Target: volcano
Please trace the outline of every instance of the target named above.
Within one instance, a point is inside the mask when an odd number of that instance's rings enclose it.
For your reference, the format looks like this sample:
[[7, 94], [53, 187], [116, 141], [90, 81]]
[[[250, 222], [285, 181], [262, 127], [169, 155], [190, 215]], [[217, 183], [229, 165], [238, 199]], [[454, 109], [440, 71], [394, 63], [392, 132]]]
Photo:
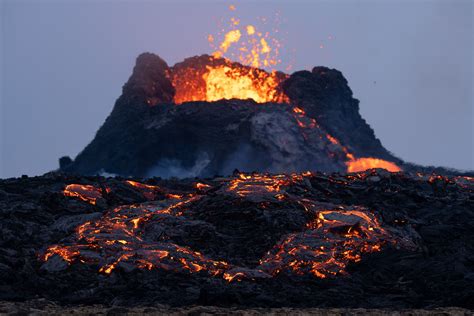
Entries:
[[206, 55], [189, 58], [171, 67], [157, 55], [145, 53], [138, 57], [133, 72], [109, 116], [92, 141], [74, 160], [64, 157], [60, 161], [62, 171], [93, 175], [103, 172], [122, 176], [203, 177], [218, 175], [230, 175], [233, 170], [268, 172], [300, 172], [308, 170], [331, 172], [361, 171], [371, 168], [384, 168], [390, 171], [400, 171], [405, 164], [385, 149], [372, 130], [359, 113], [359, 101], [354, 98], [346, 80], [339, 71], [323, 67], [316, 67], [309, 71], [299, 71], [290, 75], [280, 72], [269, 72], [222, 58]]
[[109, 306], [179, 306], [210, 305], [226, 307], [310, 307], [425, 308], [453, 306], [473, 308], [474, 224], [474, 179], [471, 174], [445, 175], [422, 172], [429, 169], [404, 163], [386, 150], [359, 113], [358, 104], [341, 72], [323, 67], [293, 73], [269, 72], [214, 56], [193, 57], [170, 67], [158, 56], [146, 53], [139, 56], [134, 70], [113, 110], [93, 140], [73, 161], [66, 157], [60, 158], [60, 170], [37, 177], [0, 180], [0, 301], [27, 301], [26, 306], [57, 304], [72, 306], [98, 304]]

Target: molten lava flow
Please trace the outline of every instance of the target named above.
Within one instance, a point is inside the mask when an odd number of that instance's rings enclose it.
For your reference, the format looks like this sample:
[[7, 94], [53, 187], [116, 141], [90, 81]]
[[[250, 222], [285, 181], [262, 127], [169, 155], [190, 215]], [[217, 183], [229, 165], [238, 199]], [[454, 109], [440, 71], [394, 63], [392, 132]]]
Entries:
[[151, 185], [149, 185], [134, 181], [130, 180], [127, 180], [126, 183], [135, 188], [139, 190], [147, 200], [153, 200], [156, 198], [157, 194], [161, 193], [161, 191], [159, 187]]
[[153, 268], [175, 271], [187, 270], [191, 272], [197, 272], [204, 269], [211, 274], [221, 273], [228, 266], [225, 262], [211, 260], [188, 248], [167, 242], [147, 242], [140, 237], [140, 230], [150, 219], [159, 220], [168, 220], [182, 215], [182, 208], [200, 197], [193, 196], [170, 204], [164, 207], [159, 204], [146, 204], [117, 207], [106, 213], [102, 219], [94, 222], [87, 222], [79, 226], [76, 230], [75, 242], [64, 245], [55, 245], [48, 248], [41, 258], [46, 261], [56, 254], [70, 264], [77, 262], [99, 264], [99, 272], [109, 274], [122, 263], [134, 263], [137, 267], [149, 270]]
[[467, 189], [471, 191], [474, 191], [474, 177], [464, 176], [458, 176], [453, 179], [456, 184], [465, 189]]
[[398, 172], [402, 170], [395, 163], [380, 159], [374, 158], [361, 158], [353, 160], [347, 162], [347, 172], [357, 172], [364, 171], [368, 169], [376, 168], [380, 168], [385, 169], [391, 172]]
[[241, 173], [234, 179], [226, 183], [225, 191], [237, 194], [239, 196], [244, 197], [252, 195], [269, 196], [267, 195], [273, 196], [280, 200], [282, 200], [284, 196], [284, 192], [282, 188], [298, 181], [301, 181], [305, 177], [311, 176], [311, 173], [307, 172], [308, 173], [285, 175], [250, 174]]
[[[64, 260], [68, 265], [77, 264], [84, 264], [98, 267], [98, 273], [111, 274], [118, 268], [127, 271], [131, 269], [156, 269], [182, 273], [206, 273], [210, 276], [221, 278], [229, 282], [275, 277], [280, 274], [311, 275], [318, 278], [325, 278], [346, 273], [345, 267], [351, 262], [359, 262], [364, 253], [380, 251], [384, 245], [397, 243], [398, 239], [381, 226], [381, 222], [373, 213], [363, 208], [353, 207], [349, 209], [339, 206], [335, 209], [327, 209], [311, 198], [293, 194], [291, 188], [296, 185], [308, 185], [313, 175], [308, 173], [286, 175], [252, 174], [239, 174], [235, 177], [217, 180], [216, 186], [200, 183], [193, 184], [198, 192], [183, 195], [163, 194], [167, 190], [160, 188], [162, 200], [156, 200], [157, 195], [151, 195], [155, 200], [140, 204], [124, 205], [110, 209], [98, 220], [85, 222], [77, 227], [74, 235], [62, 244], [52, 245], [41, 255], [40, 260], [48, 261], [55, 257]], [[185, 227], [194, 219], [187, 214], [193, 214], [193, 210], [207, 204], [201, 201], [217, 194], [224, 194], [229, 203], [246, 203], [256, 203], [259, 207], [276, 206], [279, 212], [286, 209], [299, 209], [308, 215], [308, 221], [300, 232], [288, 234], [267, 253], [256, 267], [247, 267], [231, 265], [220, 258], [210, 258], [186, 246], [182, 246], [165, 236], [167, 231], [173, 232], [176, 227]], [[155, 192], [159, 187], [128, 180], [127, 184], [145, 193]], [[358, 181], [358, 177], [352, 175], [347, 177], [348, 181]], [[95, 192], [92, 186], [85, 186], [87, 192]], [[71, 185], [84, 191], [83, 185]], [[69, 197], [78, 195], [64, 193]], [[154, 232], [163, 232], [157, 237]]]
[[213, 187], [207, 184], [201, 183], [199, 183], [199, 182], [195, 184], [195, 187], [199, 190], [207, 190]]
[[70, 184], [65, 187], [63, 194], [66, 196], [72, 197], [76, 197], [93, 205], [95, 205], [97, 201], [97, 199], [102, 198], [101, 190], [91, 185], [71, 184]]
[[328, 210], [320, 211], [315, 221], [308, 224], [309, 230], [300, 233], [287, 235], [283, 242], [270, 251], [261, 262], [260, 269], [272, 275], [284, 272], [290, 272], [302, 275], [310, 273], [319, 278], [325, 278], [345, 273], [345, 268], [349, 262], [360, 262], [362, 253], [367, 253], [380, 251], [382, 246], [386, 243], [390, 236], [382, 227], [374, 215], [367, 211], [361, 209], [344, 211], [338, 210]]
[[[325, 138], [332, 144], [337, 146], [344, 154], [347, 160], [346, 164], [347, 168], [347, 172], [359, 172], [374, 168], [380, 168], [385, 169], [391, 172], [398, 172], [402, 169], [395, 164], [395, 163], [380, 159], [371, 157], [361, 158], [356, 159], [354, 155], [349, 151], [347, 147], [343, 146], [340, 141], [330, 134], [326, 133]], [[298, 124], [298, 126], [302, 129], [304, 138], [307, 139], [307, 136], [305, 130], [317, 128], [322, 130], [321, 126], [319, 126], [315, 119], [307, 117], [305, 111], [300, 107], [293, 107], [293, 114]]]

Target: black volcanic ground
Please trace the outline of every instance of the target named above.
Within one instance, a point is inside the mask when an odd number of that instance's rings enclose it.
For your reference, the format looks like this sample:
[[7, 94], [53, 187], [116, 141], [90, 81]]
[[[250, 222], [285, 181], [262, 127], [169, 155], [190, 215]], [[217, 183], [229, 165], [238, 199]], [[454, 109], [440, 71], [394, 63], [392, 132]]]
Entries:
[[[473, 308], [474, 226], [474, 198], [472, 178], [392, 174], [379, 170], [349, 176], [314, 174], [282, 186], [276, 195], [264, 188], [264, 183], [254, 182], [251, 194], [242, 196], [231, 194], [221, 187], [241, 175], [226, 179], [189, 180], [169, 180], [151, 179], [144, 183], [161, 188], [152, 195], [148, 191], [131, 186], [120, 178], [86, 177], [52, 173], [41, 177], [0, 180], [0, 288], [0, 300], [22, 300], [40, 297], [66, 304], [84, 304], [97, 303], [121, 305], [154, 304], [187, 305], [192, 304], [230, 306], [318, 306], [389, 307], [393, 308], [451, 306]], [[158, 245], [171, 243], [197, 251], [214, 260], [225, 260], [243, 267], [254, 268], [260, 257], [290, 234], [308, 231], [307, 223], [315, 219], [322, 209], [363, 209], [377, 218], [384, 229], [411, 240], [415, 247], [408, 247], [402, 243], [383, 243], [382, 251], [363, 254], [361, 262], [351, 262], [344, 273], [321, 279], [310, 273], [294, 274], [290, 268], [269, 278], [258, 277], [230, 282], [219, 276], [214, 277], [206, 271], [184, 269], [173, 271], [164, 269], [172, 263], [170, 258], [150, 270], [132, 265], [125, 259], [110, 274], [100, 273], [98, 263], [66, 262], [56, 255], [45, 262], [40, 259], [47, 247], [57, 244], [74, 244], [78, 226], [86, 222], [97, 223], [104, 219], [109, 211], [120, 205], [137, 205], [131, 216], [150, 203], [163, 203], [170, 198], [169, 194], [195, 194], [200, 200], [182, 207], [178, 218], [154, 214], [142, 227], [154, 228], [142, 236], [147, 243]], [[93, 205], [76, 197], [65, 197], [61, 191], [70, 183], [92, 185], [102, 190], [102, 197]], [[87, 252], [86, 257], [112, 255], [115, 245]], [[331, 237], [357, 228], [359, 224], [331, 228]], [[308, 200], [318, 207], [308, 213], [301, 203]], [[195, 189], [196, 181], [207, 183], [208, 189]]]

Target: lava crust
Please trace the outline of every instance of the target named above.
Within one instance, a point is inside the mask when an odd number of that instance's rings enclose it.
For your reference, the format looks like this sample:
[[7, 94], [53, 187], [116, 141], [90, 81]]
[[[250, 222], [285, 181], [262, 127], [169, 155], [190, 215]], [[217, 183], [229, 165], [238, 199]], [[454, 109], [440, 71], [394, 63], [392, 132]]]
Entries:
[[348, 175], [312, 173], [282, 175], [235, 173], [232, 177], [186, 180], [136, 179], [75, 176], [52, 172], [41, 177], [0, 180], [1, 227], [0, 250], [0, 283], [2, 300], [27, 300], [39, 297], [65, 304], [143, 305], [157, 303], [175, 305], [261, 306], [266, 307], [292, 306], [305, 307], [318, 306], [379, 308], [383, 307], [412, 308], [443, 306], [473, 307], [472, 273], [474, 262], [474, 193], [473, 179], [468, 177], [448, 177], [432, 175], [393, 173], [378, 169]]

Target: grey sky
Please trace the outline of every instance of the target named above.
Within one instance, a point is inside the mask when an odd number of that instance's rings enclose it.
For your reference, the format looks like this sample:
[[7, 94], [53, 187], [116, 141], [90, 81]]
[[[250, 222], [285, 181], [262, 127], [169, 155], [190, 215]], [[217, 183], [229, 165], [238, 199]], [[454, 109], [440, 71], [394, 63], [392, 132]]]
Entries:
[[[474, 170], [473, 111], [473, 1], [294, 1], [201, 1], [42, 1], [0, 0], [2, 80], [1, 90], [0, 177], [18, 176], [22, 174], [37, 175], [57, 168], [59, 156], [66, 155], [73, 157], [90, 142], [112, 108], [132, 70], [137, 55], [146, 51], [158, 54], [171, 65], [187, 57], [210, 52], [206, 35], [217, 32], [219, 18], [229, 15], [227, 7], [231, 2], [237, 6], [236, 14], [250, 23], [258, 16], [272, 17], [278, 10], [286, 20], [279, 28], [288, 33], [285, 45], [287, 51], [296, 50], [292, 55], [294, 70], [309, 69], [318, 64], [340, 69], [348, 80], [356, 98], [361, 101], [361, 112], [387, 149], [407, 161]], [[283, 54], [284, 61], [289, 61], [289, 54]]]

